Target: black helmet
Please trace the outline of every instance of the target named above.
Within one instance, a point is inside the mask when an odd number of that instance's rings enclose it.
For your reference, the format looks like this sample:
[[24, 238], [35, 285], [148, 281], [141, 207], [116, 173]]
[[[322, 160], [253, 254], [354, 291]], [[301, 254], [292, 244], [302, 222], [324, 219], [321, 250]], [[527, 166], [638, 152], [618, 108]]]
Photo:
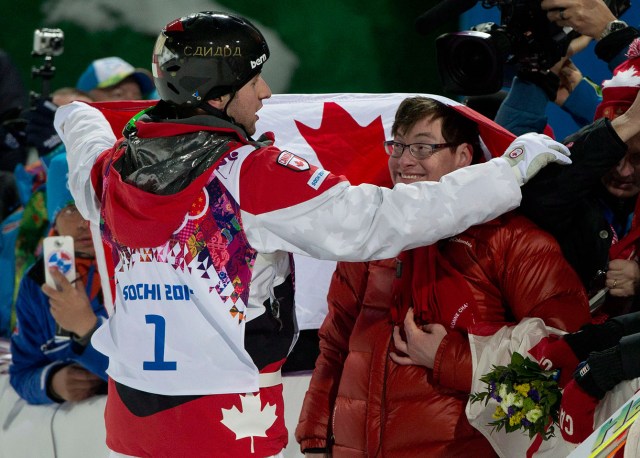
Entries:
[[237, 91], [259, 72], [270, 55], [268, 46], [261, 32], [246, 19], [226, 13], [218, 12], [202, 12], [180, 18], [168, 24], [159, 35], [154, 48], [152, 65], [155, 85], [161, 99], [170, 104], [183, 107], [196, 107], [206, 100]]

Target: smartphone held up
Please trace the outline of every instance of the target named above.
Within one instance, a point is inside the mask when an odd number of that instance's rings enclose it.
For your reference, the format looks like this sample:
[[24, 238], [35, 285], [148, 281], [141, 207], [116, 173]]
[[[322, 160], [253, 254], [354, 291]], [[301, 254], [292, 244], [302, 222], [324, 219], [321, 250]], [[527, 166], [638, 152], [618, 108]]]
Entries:
[[74, 248], [74, 242], [72, 236], [52, 236], [44, 238], [43, 247], [45, 270], [45, 283], [53, 288], [58, 288], [50, 273], [49, 269], [53, 267], [57, 269], [66, 277], [69, 282], [74, 282], [76, 278]]

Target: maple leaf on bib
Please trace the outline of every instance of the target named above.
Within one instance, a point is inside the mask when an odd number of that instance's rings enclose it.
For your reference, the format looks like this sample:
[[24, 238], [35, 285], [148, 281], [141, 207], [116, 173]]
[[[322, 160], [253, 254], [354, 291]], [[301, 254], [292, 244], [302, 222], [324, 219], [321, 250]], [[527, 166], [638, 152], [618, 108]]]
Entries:
[[254, 453], [254, 437], [267, 437], [266, 432], [274, 423], [277, 417], [275, 416], [276, 405], [267, 404], [262, 410], [261, 405], [260, 394], [255, 395], [249, 393], [240, 396], [242, 407], [242, 411], [238, 410], [235, 406], [229, 409], [221, 409], [223, 416], [221, 423], [234, 432], [236, 436], [236, 440], [247, 437], [251, 437], [251, 453]]
[[390, 176], [387, 165], [388, 157], [384, 150], [383, 143], [385, 139], [385, 134], [381, 116], [379, 116], [366, 126], [360, 126], [347, 111], [335, 102], [325, 102], [321, 124], [316, 130], [296, 120], [295, 124], [301, 134], [312, 148], [325, 169], [336, 175], [345, 175], [354, 186], [363, 183], [375, 184], [381, 186], [392, 187]]

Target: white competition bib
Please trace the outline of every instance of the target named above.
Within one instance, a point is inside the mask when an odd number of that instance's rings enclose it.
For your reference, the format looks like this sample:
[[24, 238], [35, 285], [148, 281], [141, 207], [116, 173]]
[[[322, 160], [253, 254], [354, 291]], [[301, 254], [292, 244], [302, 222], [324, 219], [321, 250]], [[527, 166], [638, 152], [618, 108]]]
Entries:
[[[142, 253], [138, 261], [130, 264], [129, 270], [117, 271], [116, 310], [106, 326], [99, 328], [92, 340], [94, 347], [108, 356], [110, 360], [107, 372], [113, 379], [130, 387], [152, 393], [171, 395], [215, 394], [235, 392], [252, 392], [258, 390], [258, 371], [244, 347], [245, 305], [239, 297], [234, 304], [232, 300], [233, 284], [221, 290], [213, 286], [214, 282], [175, 268], [169, 264], [155, 261], [139, 261], [145, 258]], [[224, 366], [224, 377], [220, 376]]]

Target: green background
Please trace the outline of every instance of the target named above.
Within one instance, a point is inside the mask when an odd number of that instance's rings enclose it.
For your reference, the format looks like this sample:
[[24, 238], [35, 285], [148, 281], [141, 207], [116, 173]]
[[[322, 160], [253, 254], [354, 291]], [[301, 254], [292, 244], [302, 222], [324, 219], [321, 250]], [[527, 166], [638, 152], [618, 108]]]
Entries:
[[[256, 20], [275, 31], [300, 61], [290, 83], [288, 93], [361, 92], [410, 92], [443, 93], [437, 73], [434, 40], [439, 34], [458, 29], [455, 22], [444, 24], [426, 36], [416, 33], [413, 23], [415, 18], [435, 4], [435, 1], [340, 0], [258, 2], [254, 0], [219, 1], [219, 3]], [[51, 83], [51, 89], [74, 85], [79, 75], [93, 59], [110, 55], [118, 55], [137, 67], [150, 68], [150, 58], [155, 36], [142, 34], [123, 24], [107, 32], [90, 33], [79, 24], [70, 22], [46, 23], [46, 8], [55, 6], [55, 1], [23, 0], [19, 2], [1, 0], [4, 24], [0, 29], [0, 46], [8, 52], [21, 71], [26, 88], [41, 92], [41, 82], [31, 77], [31, 67], [42, 65], [42, 58], [31, 56], [34, 28], [59, 27], [65, 32], [64, 54], [54, 58], [56, 73]], [[163, 1], [157, 1], [156, 6], [161, 9]], [[185, 15], [194, 11], [184, 10]]]

